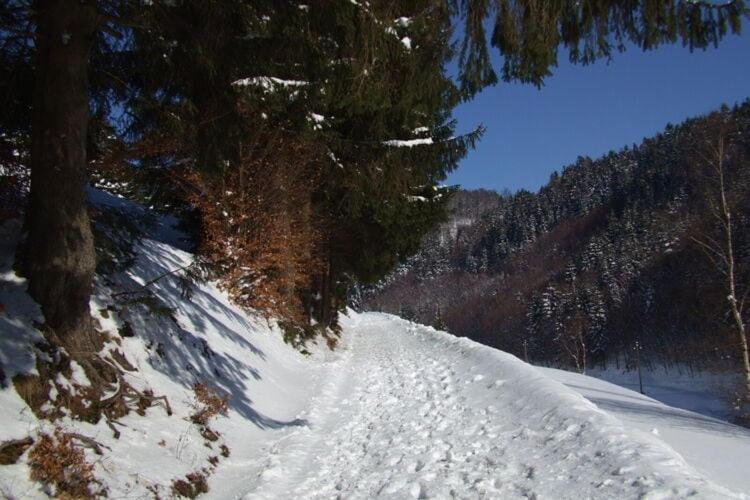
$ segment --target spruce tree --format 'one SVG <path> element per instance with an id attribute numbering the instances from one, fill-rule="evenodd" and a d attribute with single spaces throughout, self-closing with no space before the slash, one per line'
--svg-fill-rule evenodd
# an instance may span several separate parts
<path id="1" fill-rule="evenodd" d="M 502 78 L 507 81 L 516 80 L 540 86 L 551 73 L 551 68 L 557 66 L 560 47 L 567 49 L 570 62 L 588 64 L 599 59 L 612 57 L 615 52 L 624 50 L 629 43 L 646 50 L 651 50 L 665 44 L 681 43 L 693 50 L 717 45 L 729 33 L 740 34 L 742 18 L 748 19 L 750 13 L 743 0 L 716 3 L 705 1 L 675 0 L 658 1 L 603 0 L 558 0 L 550 1 L 522 0 L 468 0 L 461 2 L 464 25 L 460 77 L 462 88 L 469 96 L 486 86 L 498 81 L 488 54 L 485 21 L 490 18 L 494 24 L 489 43 L 503 55 Z"/>
<path id="2" fill-rule="evenodd" d="M 115 33 L 110 23 L 123 3 L 95 2 L 70 2 L 47 0 L 36 2 L 29 20 L 35 29 L 34 52 L 34 89 L 32 98 L 30 160 L 31 180 L 26 222 L 28 233 L 22 256 L 23 271 L 29 280 L 29 294 L 41 305 L 46 324 L 56 341 L 66 347 L 73 356 L 89 357 L 99 344 L 90 322 L 89 303 L 95 260 L 85 189 L 88 173 L 87 141 L 92 97 L 107 91 L 90 85 L 90 59 L 94 53 L 107 50 L 108 42 L 102 32 Z"/>

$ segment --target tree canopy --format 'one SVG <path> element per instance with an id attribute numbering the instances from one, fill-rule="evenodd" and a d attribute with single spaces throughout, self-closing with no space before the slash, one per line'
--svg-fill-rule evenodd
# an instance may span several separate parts
<path id="1" fill-rule="evenodd" d="M 332 325 L 352 283 L 377 280 L 416 249 L 423 237 L 443 216 L 452 191 L 441 184 L 482 134 L 481 125 L 471 134 L 456 137 L 451 112 L 460 103 L 501 78 L 541 85 L 557 63 L 560 49 L 567 49 L 571 61 L 586 64 L 634 44 L 646 50 L 678 41 L 694 49 L 716 44 L 729 33 L 739 33 L 748 11 L 742 0 L 719 3 L 688 0 L 324 0 L 307 3 L 294 0 L 167 0 L 82 1 L 70 10 L 62 0 L 4 0 L 0 5 L 1 147 L 5 164 L 33 165 L 26 223 L 31 237 L 28 248 L 65 249 L 66 255 L 28 251 L 25 269 L 47 269 L 61 258 L 70 268 L 54 270 L 61 279 L 53 284 L 42 272 L 29 274 L 30 284 L 48 317 L 60 316 L 59 324 L 88 325 L 88 320 L 63 318 L 68 310 L 86 316 L 93 251 L 85 205 L 86 174 L 117 177 L 128 184 L 132 195 L 154 207 L 180 211 L 192 221 L 199 250 L 212 263 L 235 299 L 247 305 L 274 304 L 281 316 L 294 315 L 296 324 Z M 54 305 L 72 282 L 78 283 L 77 306 L 61 309 Z M 52 200 L 61 207 L 52 220 L 43 218 Z M 494 47 L 502 57 L 502 66 L 494 69 L 489 54 Z M 460 73 L 452 79 L 446 68 L 456 60 Z M 60 61 L 76 49 L 75 67 Z M 76 214 L 75 229 L 67 215 Z"/>

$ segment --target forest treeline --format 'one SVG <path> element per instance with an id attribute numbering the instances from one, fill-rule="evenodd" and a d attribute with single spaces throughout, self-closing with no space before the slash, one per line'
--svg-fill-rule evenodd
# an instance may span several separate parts
<path id="1" fill-rule="evenodd" d="M 425 238 L 421 251 L 379 285 L 366 291 L 361 299 L 363 307 L 397 313 L 513 353 L 532 362 L 585 369 L 587 364 L 624 363 L 632 368 L 636 357 L 653 366 L 684 364 L 698 369 L 743 370 L 742 348 L 731 306 L 731 296 L 739 303 L 747 299 L 750 274 L 750 101 L 668 128 L 653 138 L 593 160 L 584 156 L 557 173 L 536 194 L 524 190 L 503 195 L 488 191 L 458 193 L 452 203 L 455 212 L 450 222 Z M 724 198 L 731 212 L 735 291 L 728 289 L 728 269 L 721 254 L 726 245 L 724 216 L 717 212 Z M 714 166 L 719 144 L 723 144 L 721 177 Z M 715 248 L 707 246 L 708 241 L 720 244 Z"/>
<path id="2" fill-rule="evenodd" d="M 181 218 L 192 233 L 202 268 L 221 283 L 237 303 L 280 319 L 288 339 L 295 344 L 318 333 L 335 334 L 337 315 L 354 283 L 376 282 L 418 249 L 423 236 L 445 217 L 451 190 L 440 184 L 481 135 L 482 129 L 456 136 L 451 109 L 499 79 L 489 60 L 489 50 L 494 47 L 505 57 L 499 76 L 540 85 L 557 62 L 559 49 L 567 49 L 571 61 L 585 63 L 611 55 L 629 42 L 646 49 L 677 41 L 696 49 L 715 44 L 729 33 L 738 33 L 749 12 L 741 0 L 715 5 L 707 2 L 671 1 L 540 2 L 527 0 L 327 0 L 308 3 L 288 0 L 228 1 L 4 0 L 0 5 L 0 155 L 3 217 L 23 217 L 25 240 L 18 250 L 15 268 L 28 280 L 28 292 L 44 312 L 44 335 L 52 351 L 62 347 L 68 353 L 39 373 L 52 379 L 70 357 L 79 362 L 94 383 L 90 399 L 96 403 L 119 378 L 111 363 L 99 355 L 103 340 L 91 321 L 89 303 L 94 275 L 104 259 L 121 257 L 97 228 L 97 212 L 89 209 L 87 191 L 90 182 Z M 484 32 L 488 20 L 495 26 L 491 34 Z M 45 399 L 44 391 L 27 397 Z M 446 69 L 455 62 L 456 76 Z"/>

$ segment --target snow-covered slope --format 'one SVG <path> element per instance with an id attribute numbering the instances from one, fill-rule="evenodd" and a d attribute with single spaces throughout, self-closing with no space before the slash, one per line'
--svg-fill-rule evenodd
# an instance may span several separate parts
<path id="1" fill-rule="evenodd" d="M 136 244 L 137 261 L 125 272 L 98 281 L 90 309 L 104 332 L 116 340 L 106 344 L 108 349 L 120 349 L 136 370 L 125 374 L 126 381 L 140 390 L 149 389 L 157 396 L 166 396 L 174 413 L 170 417 L 161 404 L 147 409 L 145 418 L 134 412 L 118 421 L 119 440 L 104 422 L 94 425 L 63 418 L 61 428 L 94 438 L 103 448 L 103 457 L 86 450 L 91 462 L 96 464 L 95 474 L 106 486 L 110 497 L 140 498 L 171 495 L 171 483 L 193 471 L 209 471 L 209 496 L 223 499 L 236 484 L 226 484 L 225 477 L 245 483 L 266 466 L 267 448 L 287 429 L 309 424 L 297 415 L 309 406 L 310 398 L 317 393 L 320 377 L 331 354 L 327 349 L 310 346 L 314 356 L 304 356 L 284 343 L 281 332 L 265 320 L 236 308 L 213 283 L 195 285 L 190 301 L 182 296 L 178 281 L 171 275 L 148 287 L 160 302 L 147 301 L 113 300 L 112 293 L 138 289 L 141 284 L 190 263 L 192 255 L 175 247 L 181 238 L 172 218 L 161 218 L 149 227 L 147 237 Z M 34 343 L 42 338 L 32 323 L 43 319 L 36 305 L 25 293 L 26 283 L 10 269 L 20 225 L 13 222 L 0 225 L 0 364 L 7 382 L 0 389 L 0 442 L 52 432 L 52 425 L 35 417 L 9 381 L 17 373 L 34 373 Z M 196 403 L 192 387 L 195 382 L 207 382 L 230 396 L 228 417 L 217 417 L 210 426 L 222 435 L 216 443 L 206 440 L 189 417 L 195 412 Z M 46 497 L 44 490 L 29 481 L 29 471 L 24 458 L 16 465 L 0 466 L 0 498 L 27 498 Z M 98 205 L 120 210 L 135 221 L 143 208 L 96 191 L 91 196 Z M 221 444 L 228 446 L 229 458 L 222 455 Z M 218 458 L 218 466 L 211 465 L 210 457 Z M 120 312 L 106 309 L 116 303 Z"/>
<path id="2" fill-rule="evenodd" d="M 168 397 L 174 415 L 157 405 L 148 409 L 145 417 L 132 413 L 118 421 L 119 440 L 105 424 L 92 425 L 63 419 L 61 427 L 93 438 L 105 447 L 102 457 L 85 450 L 111 497 L 170 496 L 172 481 L 200 469 L 209 473 L 209 498 L 565 498 L 744 498 L 739 491 L 747 485 L 704 465 L 723 449 L 745 450 L 750 441 L 746 431 L 712 421 L 722 432 L 706 432 L 706 426 L 678 428 L 684 415 L 654 423 L 652 416 L 679 412 L 638 396 L 634 401 L 646 410 L 633 412 L 622 402 L 634 397 L 626 390 L 596 385 L 593 379 L 536 369 L 504 353 L 387 315 L 352 313 L 345 319 L 341 347 L 333 353 L 323 346 L 311 346 L 312 356 L 303 356 L 282 342 L 280 332 L 261 319 L 235 308 L 213 284 L 197 285 L 190 301 L 182 297 L 176 279 L 164 278 L 151 287 L 169 314 L 158 314 L 139 302 L 117 312 L 105 312 L 114 292 L 128 290 L 190 262 L 191 255 L 169 244 L 180 240 L 165 221 L 166 226 L 138 243 L 136 264 L 110 281 L 99 280 L 91 311 L 114 340 L 107 347 L 121 350 L 136 369 L 125 376 L 132 385 Z M 39 337 L 31 322 L 40 319 L 39 311 L 24 292 L 25 283 L 9 269 L 18 228 L 5 224 L 0 235 L 0 362 L 8 380 L 16 373 L 33 370 L 33 341 Z M 0 390 L 0 441 L 50 431 L 51 424 L 37 420 L 10 384 Z M 221 434 L 219 441 L 207 441 L 189 417 L 196 409 L 191 385 L 201 380 L 219 388 L 231 396 L 228 416 L 216 418 L 210 426 Z M 23 459 L 16 465 L 0 466 L 0 494 L 12 498 L 44 497 L 46 492 L 28 480 L 28 468 Z M 104 196 L 99 202 L 124 211 L 132 209 Z M 615 392 L 618 405 L 605 405 L 605 391 Z M 126 321 L 135 335 L 120 336 Z M 699 435 L 687 448 L 675 445 Z M 229 447 L 229 457 L 221 454 L 221 444 Z M 748 465 L 747 453 L 735 465 Z M 640 432 L 656 427 L 660 434 Z"/>
<path id="3" fill-rule="evenodd" d="M 542 372 L 582 395 L 601 409 L 617 417 L 630 432 L 660 439 L 674 449 L 692 466 L 717 482 L 738 491 L 750 492 L 750 476 L 747 471 L 750 464 L 750 430 L 701 414 L 673 407 L 617 385 L 591 377 L 554 369 L 540 368 Z M 680 390 L 673 388 L 674 394 L 669 394 L 674 398 L 680 398 Z M 693 397 L 689 390 L 682 389 L 683 397 Z"/>

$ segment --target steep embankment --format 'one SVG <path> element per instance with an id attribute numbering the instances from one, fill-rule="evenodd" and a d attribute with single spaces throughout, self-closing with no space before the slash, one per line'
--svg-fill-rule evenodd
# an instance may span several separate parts
<path id="1" fill-rule="evenodd" d="M 118 439 L 104 421 L 95 425 L 62 418 L 57 424 L 62 430 L 90 438 L 101 445 L 100 453 L 84 448 L 95 475 L 112 497 L 169 496 L 175 480 L 196 472 L 206 475 L 211 498 L 408 497 L 441 497 L 672 498 L 696 494 L 702 498 L 739 497 L 716 482 L 738 489 L 750 487 L 739 478 L 728 481 L 703 459 L 725 444 L 731 433 L 734 452 L 750 453 L 750 435 L 742 429 L 716 422 L 702 428 L 685 428 L 681 440 L 693 441 L 688 463 L 657 435 L 637 432 L 631 422 L 617 419 L 606 405 L 600 409 L 581 395 L 513 356 L 387 315 L 350 313 L 343 321 L 342 347 L 335 352 L 311 345 L 311 356 L 304 356 L 282 343 L 280 331 L 232 305 L 212 283 L 194 285 L 189 301 L 171 274 L 149 286 L 148 300 L 121 302 L 113 294 L 137 289 L 154 278 L 190 263 L 192 255 L 173 246 L 181 239 L 167 219 L 160 219 L 134 248 L 135 260 L 130 268 L 99 279 L 91 310 L 110 339 L 106 349 L 118 349 L 131 366 L 124 379 L 135 387 L 168 397 L 172 415 L 161 404 L 146 409 L 143 416 L 134 412 L 112 424 L 121 433 Z M 9 267 L 18 227 L 3 226 L 0 270 L 0 330 L 0 360 L 8 382 L 16 373 L 33 372 L 38 311 L 24 292 L 25 283 Z M 0 441 L 52 432 L 52 423 L 37 419 L 9 383 L 0 389 Z M 45 489 L 29 481 L 28 450 L 15 465 L 0 466 L 0 493 L 11 498 L 46 497 Z M 212 385 L 229 396 L 229 413 L 210 420 L 213 437 L 190 418 L 201 407 L 192 388 L 197 381 Z M 138 208 L 105 195 L 97 201 L 136 217 Z M 660 429 L 684 425 L 686 417 L 660 422 Z M 88 382 L 74 376 L 66 383 L 82 389 Z M 649 426 L 648 415 L 631 414 L 629 418 Z M 587 376 L 564 382 L 586 387 Z M 622 390 L 621 398 L 641 397 Z M 651 411 L 671 412 L 667 406 Z"/>
<path id="2" fill-rule="evenodd" d="M 173 482 L 197 471 L 207 477 L 211 496 L 223 491 L 224 481 L 215 479 L 218 471 L 247 483 L 265 464 L 269 443 L 284 429 L 307 424 L 296 415 L 308 406 L 310 397 L 318 392 L 318 379 L 328 352 L 326 347 L 312 360 L 284 344 L 281 332 L 261 318 L 238 309 L 213 283 L 195 284 L 188 300 L 178 278 L 181 273 L 168 274 L 189 264 L 194 256 L 177 248 L 183 242 L 174 219 L 167 217 L 144 223 L 142 237 L 119 253 L 127 252 L 135 259 L 127 269 L 98 276 L 91 310 L 108 340 L 104 350 L 118 350 L 123 354 L 124 381 L 139 390 L 165 397 L 173 414 L 169 415 L 162 399 L 140 416 L 135 411 L 113 423 L 119 438 L 103 420 L 95 425 L 64 418 L 57 422 L 59 429 L 93 438 L 100 446 L 101 456 L 86 448 L 87 459 L 95 465 L 94 474 L 105 486 L 110 497 L 136 498 L 171 495 Z M 35 356 L 43 355 L 33 345 L 42 339 L 33 322 L 43 320 L 36 305 L 25 293 L 26 283 L 11 270 L 12 257 L 19 231 L 18 223 L 4 223 L 0 238 L 0 365 L 5 375 L 0 394 L 0 441 L 51 434 L 55 427 L 47 421 L 37 419 L 16 391 L 11 379 L 19 373 L 35 373 Z M 29 481 L 28 450 L 17 464 L 0 466 L 0 497 L 17 498 L 46 497 L 45 489 Z M 209 428 L 219 434 L 218 440 L 190 419 L 202 407 L 193 389 L 194 383 L 204 383 L 229 396 L 228 416 L 215 416 L 209 423 Z M 100 192 L 92 193 L 97 208 L 118 214 L 117 220 L 141 224 L 147 210 Z M 86 379 L 63 381 L 78 390 L 86 388 Z M 144 289 L 141 285 L 162 277 Z"/>

